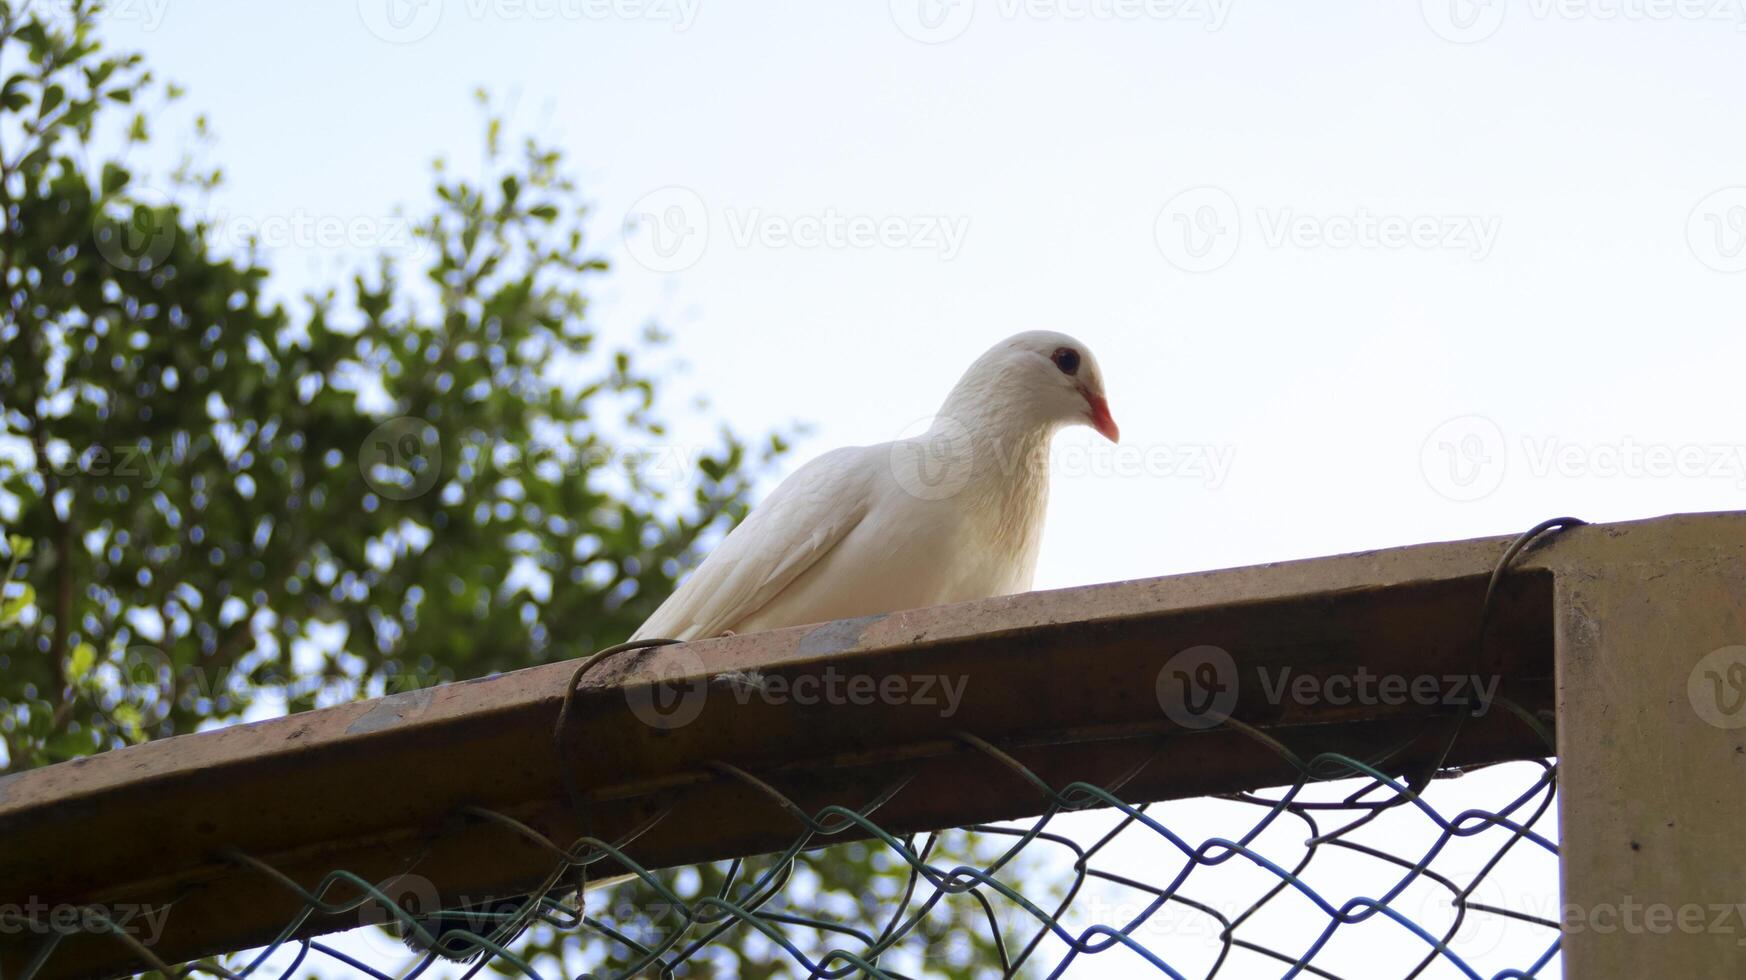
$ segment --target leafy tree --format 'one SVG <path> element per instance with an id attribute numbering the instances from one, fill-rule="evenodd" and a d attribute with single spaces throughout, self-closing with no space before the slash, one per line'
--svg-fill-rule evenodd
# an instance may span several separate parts
<path id="1" fill-rule="evenodd" d="M 231 255 L 217 229 L 183 203 L 219 180 L 186 161 L 160 196 L 114 159 L 94 165 L 111 128 L 126 145 L 150 140 L 144 103 L 177 98 L 132 55 L 107 55 L 94 34 L 95 3 L 73 0 L 54 18 L 0 0 L 0 525 L 0 773 L 37 766 L 237 719 L 585 655 L 630 633 L 671 589 L 683 566 L 748 509 L 750 482 L 787 448 L 779 433 L 744 439 L 727 430 L 692 454 L 670 446 L 657 372 L 645 367 L 664 338 L 652 331 L 631 346 L 605 346 L 589 317 L 588 291 L 608 266 L 589 251 L 580 199 L 556 151 L 531 140 L 509 150 L 496 119 L 486 126 L 487 173 L 471 181 L 437 168 L 433 208 L 412 227 L 425 259 L 419 276 L 385 255 L 371 270 L 290 310 L 269 298 L 270 274 L 252 248 Z M 904 876 L 878 849 L 856 844 L 805 857 L 799 872 L 814 893 L 857 908 L 892 890 L 877 879 Z M 740 930 L 690 971 L 769 976 L 789 961 Z M 699 478 L 688 490 L 645 472 L 650 446 L 684 454 Z M 720 880 L 721 866 L 668 877 L 691 896 Z M 557 955 L 563 937 L 534 932 L 530 946 Z M 926 930 L 936 941 L 952 929 L 950 916 Z M 639 904 L 622 888 L 603 907 Z"/>
<path id="2" fill-rule="evenodd" d="M 784 449 L 774 436 L 756 454 L 729 432 L 696 459 L 701 482 L 687 498 L 636 465 L 666 435 L 646 347 L 604 349 L 588 316 L 587 285 L 607 267 L 587 249 L 575 187 L 561 174 L 559 154 L 534 143 L 507 153 L 495 121 L 488 132 L 491 178 L 479 183 L 438 173 L 437 207 L 413 232 L 429 257 L 426 289 L 409 288 L 388 259 L 336 295 L 311 296 L 307 315 L 295 316 L 262 298 L 268 272 L 250 257 L 219 254 L 213 229 L 172 204 L 132 197 L 135 176 L 111 162 L 94 179 L 80 161 L 102 108 L 142 102 L 154 87 L 134 56 L 101 58 L 86 16 L 64 31 L 6 9 L 6 56 L 23 53 L 29 66 L 4 81 L 5 144 L 0 146 L 6 316 L 0 331 L 0 433 L 14 438 L 0 469 L 6 523 L 38 547 L 23 578 L 31 591 L 0 645 L 0 727 L 9 768 L 36 765 L 235 717 L 269 694 L 300 710 L 325 693 L 465 677 L 582 655 L 628 634 L 669 591 L 684 560 L 743 511 L 754 467 Z M 320 657 L 313 673 L 293 662 L 293 650 Z M 146 139 L 142 114 L 128 138 Z"/>

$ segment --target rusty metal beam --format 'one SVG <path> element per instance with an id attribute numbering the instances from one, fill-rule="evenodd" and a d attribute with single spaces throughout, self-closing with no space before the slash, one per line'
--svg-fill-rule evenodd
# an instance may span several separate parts
<path id="1" fill-rule="evenodd" d="M 1473 670 L 1474 636 L 1486 580 L 1509 539 L 1493 538 L 1046 592 L 620 654 L 587 675 L 576 702 L 574 767 L 594 834 L 610 839 L 671 808 L 631 851 L 650 868 L 782 849 L 800 827 L 764 795 L 707 767 L 720 760 L 761 776 L 805 807 L 868 802 L 897 775 L 912 781 L 877 814 L 882 827 L 905 832 L 1034 815 L 1047 804 L 1036 789 L 953 736 L 963 730 L 996 743 L 1053 783 L 1107 780 L 1151 758 L 1122 792 L 1132 800 L 1179 798 L 1290 782 L 1294 773 L 1274 752 L 1231 730 L 1185 731 L 1163 714 L 1156 688 L 1161 666 L 1183 648 L 1211 644 L 1231 652 L 1241 672 L 1280 665 L 1317 675 L 1439 675 Z M 380 882 L 416 866 L 446 898 L 525 892 L 553 867 L 549 853 L 497 825 L 456 816 L 472 805 L 511 815 L 560 843 L 576 838 L 579 824 L 561 786 L 552 730 L 574 664 L 562 663 L 144 745 L 0 778 L 0 903 L 174 903 L 154 952 L 170 962 L 270 942 L 302 905 L 279 884 L 224 857 L 233 848 L 274 866 L 308 888 L 337 868 Z M 1746 561 L 1746 515 L 1709 515 L 1576 529 L 1523 556 L 1501 593 L 1486 651 L 1506 693 L 1532 710 L 1552 707 L 1555 630 L 1570 632 L 1565 580 L 1610 582 L 1616 567 L 1650 557 L 1675 571 L 1685 559 Z M 1360 753 L 1426 730 L 1425 708 L 1282 703 L 1245 679 L 1232 715 L 1307 753 L 1341 748 Z M 907 678 L 909 696 L 894 703 L 772 703 L 721 678 L 749 671 L 783 682 L 854 678 Z M 1543 744 L 1515 718 L 1497 710 L 1468 725 L 1451 763 L 1472 764 L 1546 754 Z M 102 976 L 137 966 L 135 953 L 111 937 L 70 936 L 50 959 L 42 977 Z M 675 674 L 705 691 L 685 725 L 648 725 L 638 707 Z M 20 968 L 40 937 L 0 933 L 0 976 Z M 943 677 L 963 692 L 950 715 L 937 686 L 931 704 L 917 697 L 920 676 Z M 1432 737 L 1390 763 L 1411 772 L 1436 754 Z M 300 936 L 357 925 L 357 914 L 308 920 Z M 1647 624 L 1667 614 L 1649 607 L 1609 611 Z"/>

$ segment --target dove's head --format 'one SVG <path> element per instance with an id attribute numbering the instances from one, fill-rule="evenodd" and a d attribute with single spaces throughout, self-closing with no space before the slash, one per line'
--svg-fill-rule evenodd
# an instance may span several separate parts
<path id="1" fill-rule="evenodd" d="M 1010 423 L 1047 428 L 1077 424 L 1088 425 L 1113 442 L 1119 440 L 1119 431 L 1108 406 L 1101 372 L 1094 356 L 1082 342 L 1064 334 L 1042 330 L 1019 333 L 995 345 L 968 369 L 948 401 L 947 412 L 996 412 Z"/>

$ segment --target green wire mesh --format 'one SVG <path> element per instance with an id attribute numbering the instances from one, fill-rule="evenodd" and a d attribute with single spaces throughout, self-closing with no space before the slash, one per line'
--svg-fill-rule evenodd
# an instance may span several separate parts
<path id="1" fill-rule="evenodd" d="M 665 876 L 636 863 L 634 836 L 614 843 L 585 837 L 562 846 L 503 814 L 473 807 L 468 814 L 533 840 L 553 854 L 552 873 L 534 894 L 456 911 L 439 938 L 429 909 L 397 908 L 390 894 L 401 890 L 337 870 L 308 889 L 243 854 L 237 862 L 276 879 L 305 905 L 275 944 L 228 961 L 185 965 L 170 974 L 236 977 L 477 975 L 484 970 L 534 978 L 577 975 L 518 952 L 518 945 L 567 945 L 595 956 L 583 975 L 606 977 L 721 975 L 709 963 L 712 944 L 735 930 L 754 930 L 789 961 L 788 975 L 814 977 L 939 975 L 1058 976 L 1075 967 L 1089 973 L 1103 957 L 1165 976 L 1346 976 L 1321 962 L 1343 934 L 1388 929 L 1417 946 L 1404 962 L 1371 964 L 1360 976 L 1531 977 L 1545 970 L 1558 951 L 1558 921 L 1477 899 L 1489 875 L 1518 848 L 1556 856 L 1556 844 L 1537 828 L 1550 818 L 1558 768 L 1545 759 L 1503 767 L 1520 785 L 1502 805 L 1443 814 L 1412 788 L 1362 760 L 1332 753 L 1301 760 L 1265 735 L 1254 733 L 1297 763 L 1303 778 L 1285 789 L 1218 797 L 1222 810 L 1252 813 L 1232 835 L 1189 838 L 1156 815 L 1175 804 L 1135 805 L 1121 798 L 1122 783 L 1049 786 L 1002 749 L 969 734 L 959 736 L 968 749 L 1034 784 L 1047 807 L 1033 820 L 956 831 L 981 843 L 974 864 L 937 861 L 943 834 L 893 836 L 878 826 L 876 811 L 908 786 L 902 779 L 867 803 L 804 812 L 768 784 L 736 768 L 718 764 L 720 778 L 741 779 L 777 799 L 797 825 L 790 848 L 765 859 L 727 862 L 718 886 L 687 901 Z M 903 867 L 901 891 L 872 918 L 823 915 L 792 887 L 808 851 L 845 835 L 861 836 Z M 383 963 L 371 964 L 343 942 L 291 938 L 309 915 L 367 911 L 427 951 L 422 956 L 373 948 Z M 1470 917 L 1499 916 L 1545 935 L 1532 960 L 1483 972 L 1454 940 Z M 633 908 L 663 912 L 633 931 L 591 889 L 581 910 L 570 890 L 574 870 L 610 858 L 635 874 Z M 954 970 L 923 925 L 954 905 L 993 953 Z M 1196 896 L 1198 886 L 1239 866 L 1268 883 L 1244 908 L 1228 911 Z M 1375 862 L 1386 873 L 1347 877 L 1374 890 L 1338 892 L 1313 867 L 1333 851 Z M 1393 833 L 1369 834 L 1386 816 L 1417 823 L 1429 831 L 1409 854 L 1387 848 Z M 1488 855 L 1478 869 L 1459 876 L 1440 869 L 1438 862 L 1462 842 L 1483 842 Z M 1135 897 L 1118 917 L 1100 900 L 1089 923 L 1080 923 L 1086 898 L 1116 890 Z M 1140 866 L 1099 862 L 1142 837 L 1154 859 Z M 1184 913 L 1204 919 L 1200 929 L 1158 928 L 1155 920 Z M 1443 913 L 1435 925 L 1426 920 L 1425 885 L 1441 893 Z M 1295 923 L 1296 945 L 1281 941 L 1275 905 Z M 1108 828 L 1090 837 L 1082 816 L 1101 813 Z"/>

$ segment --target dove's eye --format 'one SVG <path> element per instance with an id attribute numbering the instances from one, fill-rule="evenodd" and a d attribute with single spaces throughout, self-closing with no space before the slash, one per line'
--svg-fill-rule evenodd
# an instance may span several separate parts
<path id="1" fill-rule="evenodd" d="M 1052 362 L 1065 374 L 1070 376 L 1075 375 L 1080 365 L 1080 355 L 1075 349 L 1062 347 L 1055 350 L 1051 357 Z"/>

